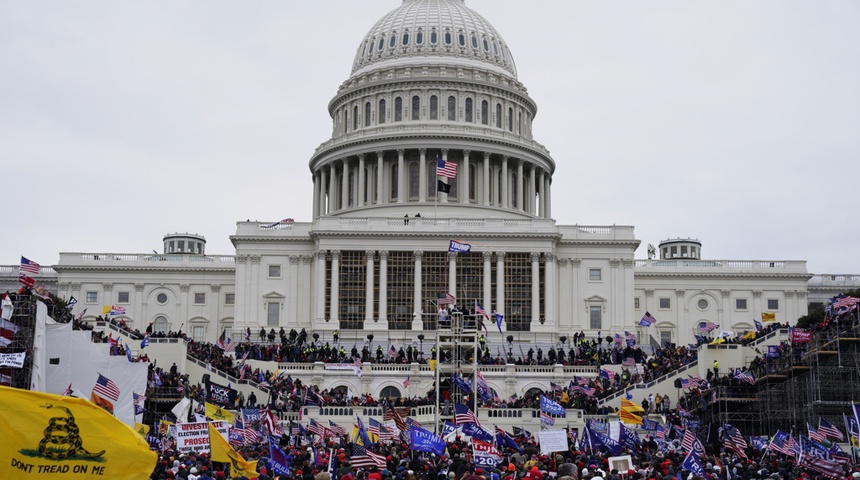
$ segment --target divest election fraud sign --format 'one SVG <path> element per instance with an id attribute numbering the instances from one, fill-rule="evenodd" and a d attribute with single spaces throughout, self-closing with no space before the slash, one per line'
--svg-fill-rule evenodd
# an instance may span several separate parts
<path id="1" fill-rule="evenodd" d="M 210 442 L 207 422 L 194 422 L 192 423 L 181 423 L 175 425 L 175 432 L 176 450 L 182 453 L 201 452 L 210 452 Z M 214 421 L 209 423 L 226 439 L 228 439 L 229 431 L 229 424 L 224 421 Z"/>

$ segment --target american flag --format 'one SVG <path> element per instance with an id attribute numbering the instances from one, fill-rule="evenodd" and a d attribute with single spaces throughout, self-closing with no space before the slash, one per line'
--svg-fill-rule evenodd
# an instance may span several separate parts
<path id="1" fill-rule="evenodd" d="M 736 378 L 739 380 L 744 381 L 750 384 L 754 384 L 755 383 L 755 379 L 753 375 L 749 372 L 747 371 L 737 371 L 735 375 L 735 379 Z"/>
<path id="2" fill-rule="evenodd" d="M 218 340 L 216 345 L 227 353 L 231 351 L 235 345 L 235 342 L 230 338 L 226 338 L 226 330 L 224 330 Z"/>
<path id="3" fill-rule="evenodd" d="M 408 427 L 400 411 L 396 408 L 392 406 L 387 406 L 384 412 L 383 416 L 383 420 L 388 421 L 393 420 L 399 430 L 404 431 L 408 430 Z M 403 407 L 406 411 L 407 415 L 410 409 L 407 407 Z"/>
<path id="4" fill-rule="evenodd" d="M 319 435 L 322 439 L 329 435 L 329 430 L 325 427 L 317 422 L 313 419 L 310 419 L 307 429 L 310 432 Z"/>
<path id="5" fill-rule="evenodd" d="M 410 417 L 406 417 L 405 422 L 407 426 L 407 428 L 402 430 L 408 431 L 410 427 L 414 426 L 420 428 L 423 426 L 417 421 Z"/>
<path id="6" fill-rule="evenodd" d="M 350 463 L 353 468 L 366 468 L 375 466 L 380 469 L 384 469 L 386 466 L 386 458 L 379 454 L 373 452 L 362 446 L 355 444 L 350 444 Z"/>
<path id="7" fill-rule="evenodd" d="M 819 473 L 826 477 L 836 480 L 845 478 L 842 467 L 834 460 L 822 458 L 809 454 L 802 454 L 798 460 L 798 465 L 803 468 L 809 469 Z"/>
<path id="8" fill-rule="evenodd" d="M 114 401 L 118 401 L 120 391 L 116 384 L 109 378 L 99 374 L 96 384 L 93 388 L 93 392 L 103 397 Z"/>
<path id="9" fill-rule="evenodd" d="M 64 396 L 71 396 L 72 394 L 72 384 L 70 383 L 66 390 L 61 394 Z"/>
<path id="10" fill-rule="evenodd" d="M 474 412 L 465 405 L 458 403 L 454 405 L 455 415 L 454 422 L 458 425 L 473 423 L 480 426 L 478 419 Z"/>
<path id="11" fill-rule="evenodd" d="M 576 377 L 575 375 L 574 379 L 575 378 L 577 384 L 583 386 L 588 386 L 590 382 L 590 380 L 586 377 Z"/>
<path id="12" fill-rule="evenodd" d="M 403 381 L 403 386 L 404 388 L 408 388 L 410 383 L 410 376 L 406 376 L 408 377 Z"/>
<path id="13" fill-rule="evenodd" d="M 818 432 L 826 437 L 830 437 L 841 441 L 845 439 L 841 431 L 828 421 L 826 419 L 820 418 Z"/>
<path id="14" fill-rule="evenodd" d="M 392 345 L 391 345 L 388 354 L 392 357 L 396 357 L 398 353 L 397 349 Z"/>
<path id="15" fill-rule="evenodd" d="M 455 178 L 457 173 L 457 164 L 453 162 L 449 162 L 442 159 L 443 158 L 437 158 L 437 167 L 436 172 L 437 176 L 439 176 L 451 178 Z"/>
<path id="16" fill-rule="evenodd" d="M 694 447 L 694 444 L 697 440 L 696 436 L 692 428 L 687 428 L 684 433 L 682 440 L 681 445 L 684 450 L 688 452 L 692 451 Z"/>
<path id="17" fill-rule="evenodd" d="M 329 430 L 338 436 L 343 435 L 346 433 L 345 429 L 341 426 L 337 424 L 330 420 L 329 421 Z"/>
<path id="18" fill-rule="evenodd" d="M 665 437 L 666 433 L 665 429 L 662 425 L 658 425 L 656 429 L 656 433 L 655 437 L 661 440 L 665 440 Z"/>
<path id="19" fill-rule="evenodd" d="M 699 329 L 702 332 L 709 332 L 714 330 L 718 325 L 713 323 L 714 322 L 702 322 L 704 323 L 700 324 Z"/>
<path id="20" fill-rule="evenodd" d="M 634 346 L 637 340 L 637 339 L 636 335 L 630 332 L 625 331 L 625 339 L 629 347 L 630 346 Z"/>
<path id="21" fill-rule="evenodd" d="M 778 430 L 774 436 L 770 443 L 769 449 L 788 456 L 794 456 L 795 454 L 792 444 L 793 444 L 793 439 L 790 435 Z"/>
<path id="22" fill-rule="evenodd" d="M 596 392 L 596 389 L 586 386 L 575 386 L 572 390 L 575 392 L 579 392 L 589 397 L 593 396 Z"/>
<path id="23" fill-rule="evenodd" d="M 450 293 L 445 293 L 444 295 L 440 294 L 437 299 L 437 305 L 452 305 L 456 303 L 456 297 Z"/>
<path id="24" fill-rule="evenodd" d="M 262 439 L 262 435 L 250 424 L 245 424 L 243 432 L 245 443 L 247 445 L 255 445 L 259 444 Z"/>
<path id="25" fill-rule="evenodd" d="M 477 315 L 481 315 L 485 317 L 489 320 L 489 318 L 488 314 L 484 308 L 481 304 L 476 302 L 475 307 L 475 312 Z"/>
<path id="26" fill-rule="evenodd" d="M 635 364 L 635 359 L 632 357 L 626 357 L 628 358 L 624 358 L 622 362 L 622 366 L 627 367 L 633 367 Z"/>
<path id="27" fill-rule="evenodd" d="M 747 443 L 738 429 L 726 423 L 724 429 L 726 436 L 724 443 L 726 449 L 734 451 L 738 456 L 744 460 L 748 459 L 745 450 L 747 447 Z"/>
<path id="28" fill-rule="evenodd" d="M 380 432 L 380 428 L 382 425 L 380 422 L 372 418 L 369 418 L 368 421 L 367 431 L 369 434 L 373 434 L 378 436 Z"/>
<path id="29" fill-rule="evenodd" d="M 380 441 L 384 441 L 395 440 L 397 439 L 397 432 L 388 427 L 382 424 L 380 427 L 378 436 Z"/>
<path id="30" fill-rule="evenodd" d="M 134 392 L 133 393 L 133 404 L 135 412 L 135 415 L 141 414 L 145 412 L 144 405 L 147 397 L 143 395 L 140 395 Z M 71 383 L 70 386 L 71 388 Z"/>
<path id="31" fill-rule="evenodd" d="M 819 442 L 823 442 L 826 438 L 826 436 L 824 433 L 820 432 L 807 422 L 808 437 Z"/>
<path id="32" fill-rule="evenodd" d="M 19 275 L 23 273 L 34 274 L 40 274 L 40 265 L 37 263 L 26 258 L 22 256 L 19 268 Z"/>

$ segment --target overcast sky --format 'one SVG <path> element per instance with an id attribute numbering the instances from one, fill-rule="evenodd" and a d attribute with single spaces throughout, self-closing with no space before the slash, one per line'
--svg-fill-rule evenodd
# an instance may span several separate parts
<path id="1" fill-rule="evenodd" d="M 553 213 L 559 224 L 633 224 L 642 243 L 635 256 L 645 258 L 647 245 L 673 236 L 700 238 L 705 258 L 807 260 L 811 273 L 860 273 L 860 186 L 860 3 L 855 1 L 669 1 L 627 2 L 548 0 L 467 0 L 466 4 L 488 19 L 510 45 L 521 79 L 539 106 L 533 136 L 548 148 L 558 165 L 553 180 Z M 59 252 L 148 252 L 162 249 L 162 235 L 181 230 L 206 235 L 208 254 L 233 254 L 229 238 L 238 219 L 310 221 L 312 190 L 308 161 L 315 148 L 331 136 L 327 104 L 349 74 L 357 44 L 380 17 L 400 4 L 400 0 L 226 1 L 0 1 L 0 170 L 4 200 L 0 238 L 0 264 L 17 264 L 20 254 L 45 265 L 57 263 Z"/>

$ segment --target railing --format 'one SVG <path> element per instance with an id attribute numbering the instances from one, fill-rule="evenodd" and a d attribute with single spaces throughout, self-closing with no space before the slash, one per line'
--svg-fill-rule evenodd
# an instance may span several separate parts
<path id="1" fill-rule="evenodd" d="M 747 270 L 762 271 L 779 270 L 789 273 L 806 273 L 806 261 L 759 260 L 696 260 L 674 259 L 640 259 L 634 262 L 635 267 L 641 270 L 653 268 L 693 269 L 716 270 Z"/>
<path id="2" fill-rule="evenodd" d="M 214 266 L 227 265 L 231 266 L 235 264 L 235 257 L 231 255 L 203 255 L 181 254 L 135 254 L 113 253 L 62 253 L 60 259 L 60 265 L 64 265 L 75 264 L 80 262 L 105 264 L 126 263 L 146 263 L 185 264 L 190 263 L 211 264 Z"/>
<path id="3" fill-rule="evenodd" d="M 19 265 L 0 265 L 0 276 L 13 276 L 17 277 L 19 274 Z M 41 266 L 39 275 L 32 275 L 37 281 L 47 276 L 56 277 L 56 273 L 52 267 L 48 266 Z"/>
<path id="4" fill-rule="evenodd" d="M 648 382 L 638 383 L 624 388 L 599 400 L 597 405 L 602 405 L 627 393 L 636 389 L 649 389 L 666 380 L 682 373 L 694 367 L 698 367 L 698 360 L 695 360 L 679 368 L 661 376 L 654 380 Z"/>
<path id="5" fill-rule="evenodd" d="M 747 345 L 751 347 L 759 344 L 777 335 L 788 335 L 789 332 L 789 328 L 780 328 L 774 330 L 770 332 L 764 336 L 758 337 Z"/>

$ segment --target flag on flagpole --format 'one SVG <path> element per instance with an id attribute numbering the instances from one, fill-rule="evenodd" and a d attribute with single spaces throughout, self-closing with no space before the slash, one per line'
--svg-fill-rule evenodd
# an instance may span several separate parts
<path id="1" fill-rule="evenodd" d="M 650 313 L 646 311 L 645 315 L 640 319 L 639 326 L 648 327 L 650 327 L 654 322 L 655 324 L 656 320 Z"/>
<path id="2" fill-rule="evenodd" d="M 453 162 L 446 161 L 441 158 L 437 158 L 437 164 L 436 175 L 442 177 L 455 178 L 457 173 L 457 164 Z"/>
<path id="3" fill-rule="evenodd" d="M 19 268 L 19 274 L 31 274 L 35 275 L 40 273 L 40 265 L 37 263 L 28 259 L 25 257 L 21 256 L 21 260 Z"/>

